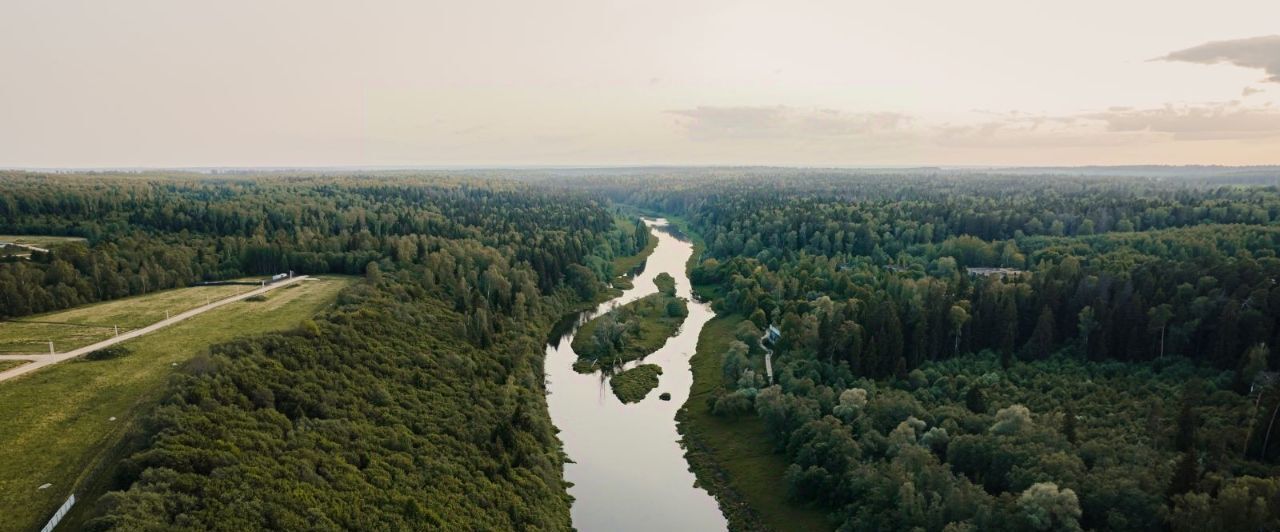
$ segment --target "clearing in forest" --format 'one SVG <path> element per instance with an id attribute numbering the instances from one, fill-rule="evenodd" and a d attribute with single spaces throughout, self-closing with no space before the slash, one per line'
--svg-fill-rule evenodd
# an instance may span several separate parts
<path id="1" fill-rule="evenodd" d="M 161 396 L 170 375 L 181 370 L 185 363 L 212 345 L 239 337 L 289 329 L 331 305 L 339 291 L 355 279 L 328 276 L 272 290 L 263 301 L 236 301 L 208 311 L 149 334 L 120 343 L 128 353 L 108 360 L 74 359 L 0 384 L 0 404 L 5 405 L 6 415 L 0 421 L 0 491 L 0 531 L 38 529 L 72 491 L 81 499 L 68 518 L 72 526 L 109 485 L 111 467 L 128 454 L 126 437 L 140 416 L 152 409 Z M 37 489 L 48 482 L 49 488 Z"/>
<path id="2" fill-rule="evenodd" d="M 252 290 L 257 287 L 248 285 L 220 285 L 181 288 L 82 306 L 71 309 L 24 317 L 0 323 L 0 354 L 44 354 L 49 352 L 48 342 L 52 341 L 56 351 L 60 353 L 108 339 L 116 334 L 116 327 L 123 333 L 161 321 L 168 315 L 176 315 L 208 303 Z"/>

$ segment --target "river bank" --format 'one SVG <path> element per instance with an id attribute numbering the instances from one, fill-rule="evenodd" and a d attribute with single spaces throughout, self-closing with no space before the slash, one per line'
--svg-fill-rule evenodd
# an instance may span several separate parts
<path id="1" fill-rule="evenodd" d="M 690 361 L 693 380 L 688 398 L 677 413 L 677 429 L 686 452 L 685 456 L 699 483 L 716 498 L 731 530 L 740 531 L 835 530 L 822 511 L 794 504 L 787 499 L 785 477 L 787 462 L 773 450 L 773 445 L 758 417 L 723 418 L 712 415 L 708 399 L 715 396 L 722 385 L 722 356 L 733 339 L 733 331 L 744 318 L 738 315 L 717 315 L 706 323 L 700 332 L 694 355 Z M 686 264 L 686 278 L 698 263 L 706 244 L 685 219 L 673 216 L 668 219 L 694 244 L 694 250 Z M 721 292 L 718 286 L 698 285 L 691 289 L 708 303 Z"/>
<path id="2" fill-rule="evenodd" d="M 726 530 L 726 523 L 714 498 L 699 486 L 685 459 L 674 421 L 677 409 L 686 401 L 692 382 L 689 363 L 703 325 L 715 315 L 707 304 L 694 301 L 685 266 L 693 254 L 693 245 L 662 219 L 645 222 L 653 229 L 659 242 L 633 281 L 633 288 L 591 310 L 570 317 L 549 340 L 544 360 L 548 407 L 569 461 L 563 471 L 575 501 L 571 510 L 574 526 L 580 530 Z M 677 295 L 691 300 L 684 325 L 659 350 L 634 363 L 655 364 L 664 369 L 658 390 L 636 403 L 624 404 L 612 393 L 607 372 L 577 373 L 571 367 L 578 357 L 570 345 L 579 326 L 597 315 L 658 291 L 653 279 L 663 271 L 675 277 Z M 670 393 L 670 402 L 659 399 L 662 393 Z"/>

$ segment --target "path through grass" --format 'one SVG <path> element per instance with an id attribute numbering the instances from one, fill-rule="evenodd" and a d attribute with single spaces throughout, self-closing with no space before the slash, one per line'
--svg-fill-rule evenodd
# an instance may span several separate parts
<path id="1" fill-rule="evenodd" d="M 82 500 L 72 514 L 90 509 L 95 501 L 85 493 L 86 488 L 101 484 L 101 479 L 90 476 L 103 463 L 118 460 L 117 449 L 127 431 L 159 400 L 169 376 L 188 360 L 212 344 L 243 336 L 288 329 L 330 305 L 340 289 L 352 282 L 352 278 L 327 277 L 270 292 L 266 301 L 232 303 L 122 344 L 133 352 L 118 359 L 95 361 L 79 359 L 52 366 L 0 384 L 0 403 L 6 412 L 0 419 L 0 531 L 37 530 L 73 490 Z M 37 490 L 44 483 L 52 483 L 51 488 Z"/>
<path id="2" fill-rule="evenodd" d="M 71 309 L 0 322 L 0 353 L 48 353 L 48 341 L 53 341 L 56 352 L 64 352 L 110 338 L 118 325 L 121 333 L 158 322 L 166 318 L 166 310 L 172 316 L 210 302 L 252 290 L 257 287 L 245 285 L 219 285 L 181 288 L 82 306 Z"/>

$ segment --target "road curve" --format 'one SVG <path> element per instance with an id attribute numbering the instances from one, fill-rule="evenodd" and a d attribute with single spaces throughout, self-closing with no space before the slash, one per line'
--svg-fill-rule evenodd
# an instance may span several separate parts
<path id="1" fill-rule="evenodd" d="M 224 305 L 245 299 L 284 286 L 307 279 L 309 276 L 301 275 L 261 287 L 257 289 L 213 302 L 181 313 L 142 328 L 136 329 L 93 344 L 62 353 L 47 355 L 0 355 L 0 360 L 23 360 L 31 362 L 0 373 L 0 382 L 55 364 L 84 355 L 97 350 L 144 335 Z"/>

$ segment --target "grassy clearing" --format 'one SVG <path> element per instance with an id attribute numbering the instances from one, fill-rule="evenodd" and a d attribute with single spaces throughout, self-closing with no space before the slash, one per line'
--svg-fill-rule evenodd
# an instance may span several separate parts
<path id="1" fill-rule="evenodd" d="M 773 444 L 758 417 L 723 418 L 712 415 L 708 400 L 722 388 L 722 355 L 734 339 L 734 330 L 744 317 L 735 315 L 713 318 L 701 331 L 695 355 L 690 359 L 694 378 L 689 399 L 677 414 L 678 429 L 686 444 L 686 457 L 700 484 L 718 498 L 732 530 L 795 530 L 800 531 L 833 530 L 823 512 L 789 502 L 786 498 L 784 474 L 788 464 L 782 456 L 773 452 Z"/>
<path id="2" fill-rule="evenodd" d="M 102 361 L 75 360 L 52 366 L 0 384 L 0 402 L 7 412 L 0 422 L 0 494 L 0 530 L 36 530 L 73 491 L 81 500 L 71 515 L 88 510 L 109 481 L 109 471 L 123 454 L 124 439 L 138 420 L 160 398 L 169 376 L 182 364 L 212 344 L 243 336 L 288 329 L 331 304 L 339 290 L 352 282 L 354 278 L 326 277 L 321 280 L 300 282 L 300 288 L 275 290 L 267 301 L 253 303 L 241 301 L 220 307 L 156 332 L 121 344 L 132 350 L 128 356 Z M 53 486 L 42 491 L 35 488 L 47 482 Z"/>
<path id="3" fill-rule="evenodd" d="M 0 371 L 3 371 L 17 367 L 27 363 L 27 361 L 19 360 L 0 360 Z"/>
<path id="4" fill-rule="evenodd" d="M 48 341 L 53 341 L 57 352 L 63 352 L 109 338 L 115 334 L 114 326 L 119 326 L 121 333 L 164 320 L 167 311 L 172 315 L 218 300 L 255 289 L 247 285 L 223 285 L 190 287 L 164 291 L 122 299 L 92 304 L 67 310 L 26 317 L 0 323 L 0 352 L 19 353 L 48 353 Z"/>
<path id="5" fill-rule="evenodd" d="M 28 245 L 47 248 L 61 244 L 77 242 L 85 242 L 86 239 L 78 237 L 47 236 L 39 235 L 4 235 L 0 234 L 0 242 Z"/>
<path id="6" fill-rule="evenodd" d="M 580 372 L 590 372 L 602 365 L 618 364 L 642 358 L 661 348 L 669 338 L 675 334 L 687 315 L 687 303 L 682 299 L 660 293 L 655 293 L 617 308 L 593 319 L 582 326 L 575 335 L 572 345 L 580 360 L 573 366 Z M 680 311 L 678 316 L 671 313 L 671 305 L 678 307 Z"/>
<path id="7" fill-rule="evenodd" d="M 610 385 L 613 392 L 623 403 L 634 403 L 643 400 L 659 383 L 659 377 L 663 371 L 661 367 L 655 364 L 642 364 L 613 375 L 610 379 Z"/>

